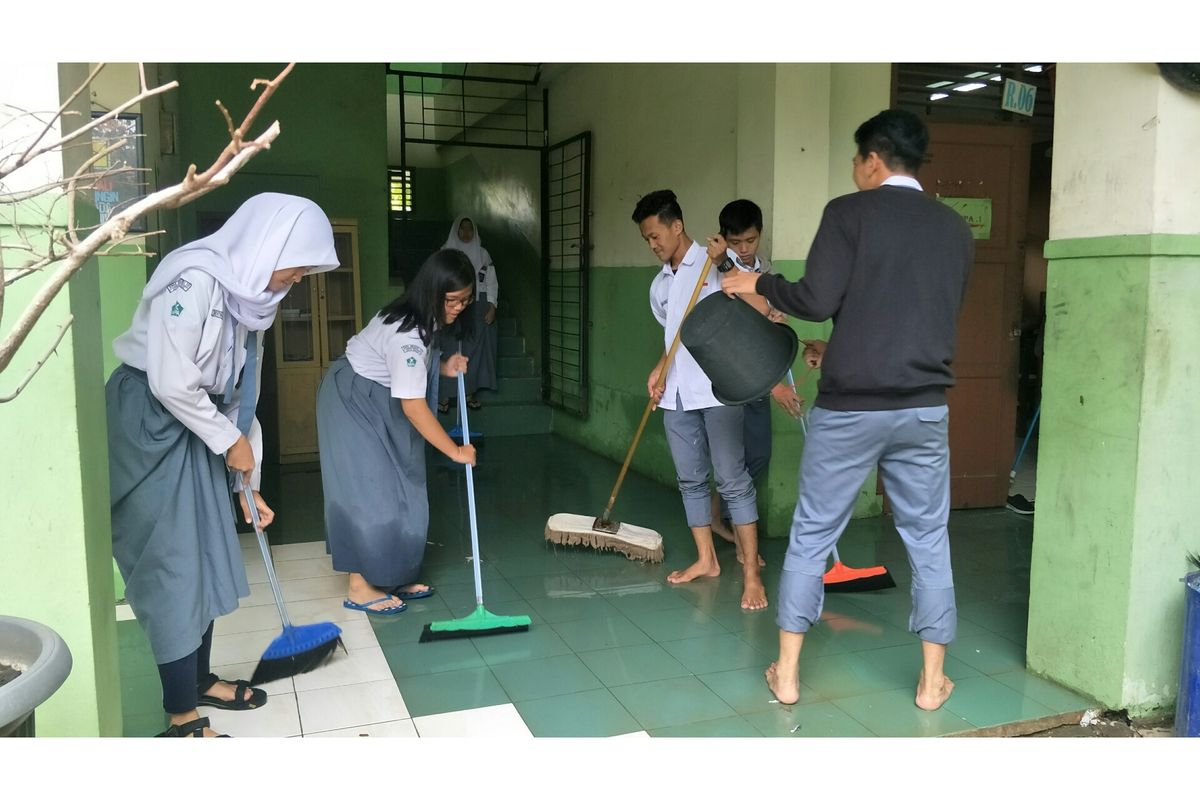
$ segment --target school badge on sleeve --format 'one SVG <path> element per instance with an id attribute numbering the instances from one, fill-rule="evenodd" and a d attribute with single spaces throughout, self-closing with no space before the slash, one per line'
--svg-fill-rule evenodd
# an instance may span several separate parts
<path id="1" fill-rule="evenodd" d="M 171 308 L 170 313 L 172 317 L 178 317 L 182 312 L 185 308 L 177 301 Z"/>

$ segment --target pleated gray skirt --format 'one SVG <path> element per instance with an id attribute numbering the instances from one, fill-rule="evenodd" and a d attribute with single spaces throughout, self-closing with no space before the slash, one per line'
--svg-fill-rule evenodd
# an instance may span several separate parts
<path id="1" fill-rule="evenodd" d="M 171 415 L 151 393 L 145 373 L 123 364 L 108 378 L 106 393 L 113 553 L 126 585 L 126 598 L 146 634 L 157 664 L 169 663 L 189 655 L 200 646 L 202 635 L 215 618 L 234 611 L 249 591 L 242 555 L 234 524 L 232 500 L 223 456 L 211 452 L 202 440 Z"/>
<path id="2" fill-rule="evenodd" d="M 400 401 L 392 397 L 389 388 L 357 374 L 345 358 L 335 361 L 322 381 L 317 398 L 317 420 L 327 545 L 335 571 L 359 573 L 370 583 L 384 590 L 416 581 L 422 565 L 427 539 L 429 512 L 426 478 L 425 441 L 404 415 Z M 438 352 L 432 353 L 432 370 L 439 366 Z"/>

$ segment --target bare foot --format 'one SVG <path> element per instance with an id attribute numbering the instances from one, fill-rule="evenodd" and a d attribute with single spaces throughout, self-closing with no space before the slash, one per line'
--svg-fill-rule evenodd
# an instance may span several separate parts
<path id="1" fill-rule="evenodd" d="M 744 561 L 740 545 L 736 542 L 737 546 L 736 560 L 739 565 L 744 565 Z M 761 568 L 766 566 L 766 562 L 760 554 L 758 557 L 758 566 Z"/>
<path id="2" fill-rule="evenodd" d="M 735 534 L 731 529 L 719 515 L 713 515 L 710 526 L 714 534 L 727 542 L 736 543 Z"/>
<path id="3" fill-rule="evenodd" d="M 764 673 L 769 688 L 781 704 L 791 705 L 797 702 L 799 697 L 799 686 L 798 675 L 785 676 L 777 669 L 778 662 L 772 662 Z"/>
<path id="4" fill-rule="evenodd" d="M 758 610 L 765 609 L 768 604 L 764 586 L 756 571 L 752 576 L 747 574 L 745 581 L 745 586 L 741 601 L 741 608 L 748 610 Z"/>
<path id="5" fill-rule="evenodd" d="M 667 576 L 668 582 L 673 584 L 686 583 L 698 578 L 707 577 L 716 577 L 720 575 L 720 568 L 715 559 L 709 560 L 699 560 L 686 569 L 674 571 Z"/>
<path id="6" fill-rule="evenodd" d="M 923 673 L 918 683 L 915 699 L 915 704 L 920 708 L 927 711 L 934 711 L 941 707 L 950 696 L 955 684 L 948 677 L 942 676 L 940 680 L 926 685 Z"/>

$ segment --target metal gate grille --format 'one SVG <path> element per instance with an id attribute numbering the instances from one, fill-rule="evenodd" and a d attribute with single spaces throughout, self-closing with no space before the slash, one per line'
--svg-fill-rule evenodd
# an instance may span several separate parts
<path id="1" fill-rule="evenodd" d="M 543 394 L 547 404 L 585 418 L 588 410 L 587 334 L 588 322 L 588 287 L 587 272 L 589 257 L 590 131 L 547 148 L 544 154 L 543 172 L 546 220 L 543 233 L 544 271 L 544 369 Z"/>

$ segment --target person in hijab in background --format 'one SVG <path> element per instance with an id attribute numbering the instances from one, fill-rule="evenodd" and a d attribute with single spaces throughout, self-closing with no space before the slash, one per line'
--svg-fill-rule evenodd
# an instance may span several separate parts
<path id="1" fill-rule="evenodd" d="M 290 195 L 266 193 L 250 197 L 217 232 L 174 250 L 164 258 L 147 283 L 129 329 L 112 342 L 120 364 L 106 384 L 113 553 L 126 585 L 126 597 L 147 637 L 158 667 L 170 726 L 159 737 L 203 737 L 216 735 L 197 711 L 197 705 L 244 711 L 265 705 L 267 694 L 244 681 L 226 682 L 208 671 L 214 619 L 236 609 L 249 590 L 229 492 L 237 491 L 247 523 L 251 516 L 240 491 L 243 481 L 249 480 L 262 525 L 270 524 L 274 513 L 259 495 L 262 438 L 255 412 L 259 392 L 264 338 L 286 293 L 306 275 L 338 267 L 331 224 L 313 201 Z"/>
<path id="2" fill-rule="evenodd" d="M 495 322 L 498 303 L 498 283 L 490 254 L 482 246 L 478 230 L 470 218 L 461 215 L 455 220 L 443 248 L 462 251 L 467 255 L 476 272 L 476 291 L 472 307 L 465 311 L 473 317 L 472 333 L 461 341 L 462 353 L 470 360 L 471 368 L 465 375 L 468 407 L 474 410 L 482 408 L 476 396 L 479 389 L 497 390 L 498 333 Z M 455 382 L 444 378 L 440 390 L 441 400 L 438 405 L 439 413 L 447 413 L 456 393 Z M 449 341 L 442 344 L 448 353 L 454 350 Z"/>
<path id="3" fill-rule="evenodd" d="M 434 415 L 440 376 L 455 377 L 468 369 L 468 359 L 458 353 L 440 361 L 437 332 L 444 328 L 458 339 L 460 329 L 473 321 L 465 314 L 475 293 L 473 265 L 462 252 L 443 248 L 428 258 L 402 296 L 382 308 L 347 344 L 345 356 L 335 361 L 321 382 L 317 398 L 317 424 L 324 500 L 327 547 L 335 571 L 349 573 L 345 607 L 374 616 L 393 616 L 407 610 L 406 601 L 433 596 L 434 588 L 415 582 L 423 565 L 429 521 L 425 441 L 458 464 L 475 464 L 474 446 L 455 444 Z"/>

